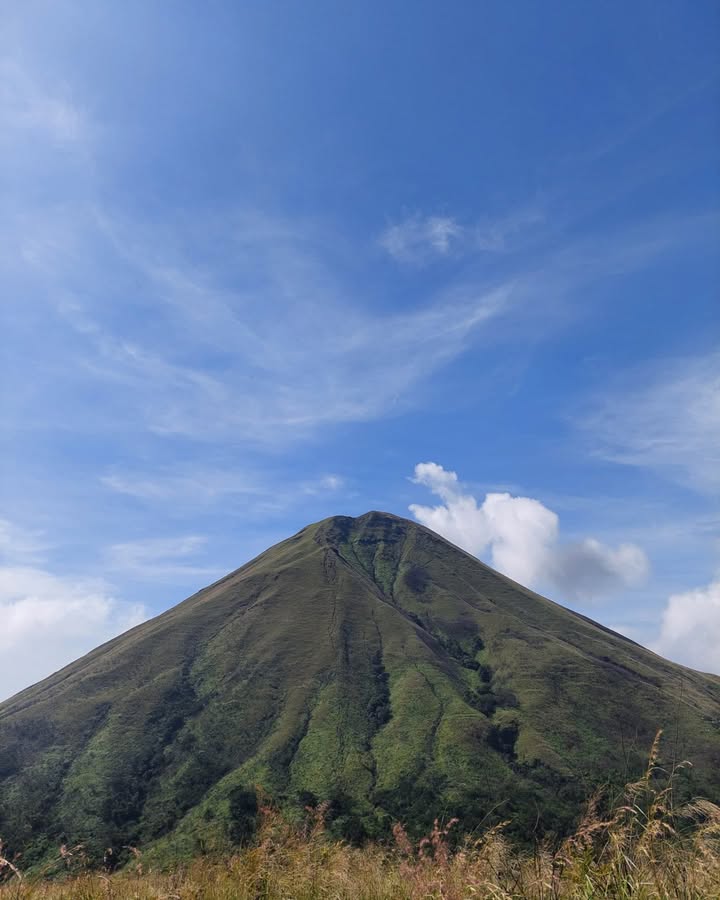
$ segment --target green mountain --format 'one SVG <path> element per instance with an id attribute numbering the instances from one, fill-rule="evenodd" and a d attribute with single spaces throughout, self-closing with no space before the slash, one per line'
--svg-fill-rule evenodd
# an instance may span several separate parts
<path id="1" fill-rule="evenodd" d="M 347 836 L 382 835 L 394 819 L 419 830 L 437 815 L 457 815 L 466 830 L 510 817 L 518 834 L 561 833 L 571 825 L 581 802 L 598 782 L 623 782 L 640 771 L 657 728 L 665 728 L 665 761 L 693 760 L 682 789 L 720 801 L 720 679 L 672 664 L 631 641 L 512 582 L 424 527 L 391 515 L 372 512 L 357 518 L 335 517 L 310 526 L 169 611 L 110 642 L 0 705 L 0 835 L 29 860 L 38 859 L 62 842 L 84 842 L 90 847 L 138 845 L 163 853 L 192 853 L 242 836 L 253 813 L 252 787 L 258 785 L 293 816 L 315 801 L 330 800 L 331 828 Z"/>

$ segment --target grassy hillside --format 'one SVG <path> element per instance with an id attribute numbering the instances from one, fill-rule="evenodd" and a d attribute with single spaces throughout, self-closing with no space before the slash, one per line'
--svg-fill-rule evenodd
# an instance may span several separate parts
<path id="1" fill-rule="evenodd" d="M 603 819 L 598 816 L 597 797 L 588 803 L 576 831 L 557 846 L 539 842 L 527 849 L 508 842 L 502 823 L 458 842 L 451 841 L 456 821 L 435 822 L 428 835 L 414 842 L 400 823 L 394 825 L 391 838 L 383 843 L 367 842 L 360 848 L 330 838 L 325 831 L 325 806 L 309 811 L 305 821 L 294 825 L 270 806 L 259 809 L 254 840 L 231 853 L 201 858 L 160 870 L 147 865 L 144 855 L 135 848 L 130 864 L 120 871 L 95 872 L 84 847 L 63 848 L 40 872 L 23 875 L 21 861 L 4 859 L 0 845 L 0 900 L 77 900 L 173 898 L 177 900 L 288 900 L 362 900 L 469 900 L 480 896 L 513 900 L 588 900 L 592 897 L 613 900 L 714 900 L 720 895 L 720 808 L 705 801 L 683 806 L 673 803 L 678 770 L 669 776 L 657 768 L 657 741 L 650 752 L 648 769 L 638 781 L 627 785 L 615 808 Z"/>
<path id="2" fill-rule="evenodd" d="M 643 755 L 658 728 L 665 728 L 667 761 L 693 758 L 677 790 L 720 800 L 720 679 L 671 664 L 628 640 L 517 585 L 419 525 L 386 514 L 370 513 L 358 518 L 337 517 L 312 525 L 168 612 L 124 634 L 0 706 L 0 834 L 30 860 L 43 858 L 64 841 L 94 847 L 142 845 L 159 856 L 189 855 L 241 840 L 254 814 L 255 784 L 293 817 L 310 805 L 327 800 L 330 831 L 352 839 L 383 836 L 395 819 L 406 822 L 412 833 L 427 829 L 435 815 L 456 815 L 465 831 L 508 817 L 517 836 L 564 833 L 573 826 L 579 803 L 599 781 L 623 783 L 643 768 Z"/>

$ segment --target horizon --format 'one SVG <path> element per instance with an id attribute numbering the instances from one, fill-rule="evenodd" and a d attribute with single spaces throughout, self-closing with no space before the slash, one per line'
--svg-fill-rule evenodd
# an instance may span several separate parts
<path id="1" fill-rule="evenodd" d="M 720 134 L 720 10 L 715 3 L 610 4 L 582 10 L 569 3 L 496 5 L 401 3 L 359 9 L 350 4 L 176 5 L 172 17 L 135 0 L 116 8 L 81 2 L 34 0 L 6 12 L 0 44 L 0 126 L 3 334 L 0 404 L 0 701 L 51 674 L 112 637 L 162 612 L 312 522 L 368 507 L 419 523 L 526 587 L 682 665 L 720 675 L 720 171 L 716 165 Z"/>

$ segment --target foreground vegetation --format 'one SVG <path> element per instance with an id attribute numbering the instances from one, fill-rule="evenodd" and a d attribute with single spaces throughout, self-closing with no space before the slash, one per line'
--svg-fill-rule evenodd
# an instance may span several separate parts
<path id="1" fill-rule="evenodd" d="M 644 778 L 627 786 L 624 795 L 608 816 L 600 816 L 601 797 L 593 796 L 575 833 L 555 848 L 538 844 L 533 851 L 517 849 L 505 838 L 503 825 L 494 826 L 481 836 L 453 842 L 454 819 L 434 826 L 428 837 L 413 843 L 400 823 L 395 825 L 393 846 L 370 844 L 360 848 L 327 838 L 324 821 L 326 808 L 308 809 L 308 820 L 301 826 L 291 824 L 276 810 L 263 806 L 253 843 L 225 858 L 200 858 L 170 871 L 146 871 L 141 852 L 131 847 L 131 862 L 120 872 L 101 874 L 91 871 L 83 847 L 61 848 L 58 859 L 39 874 L 22 876 L 20 859 L 10 860 L 0 856 L 0 900 L 93 900 L 97 898 L 177 900 L 310 900 L 314 898 L 392 900 L 484 898 L 524 898 L 531 900 L 562 900 L 566 898 L 660 898 L 670 900 L 695 900 L 720 897 L 720 807 L 702 799 L 678 808 L 672 793 L 678 770 L 667 775 L 658 767 L 657 739 Z"/>

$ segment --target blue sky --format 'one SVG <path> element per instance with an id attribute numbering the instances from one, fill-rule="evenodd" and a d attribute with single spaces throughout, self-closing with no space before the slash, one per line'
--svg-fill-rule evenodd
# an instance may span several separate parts
<path id="1" fill-rule="evenodd" d="M 7 696 L 144 617 L 158 613 L 313 520 L 380 509 L 419 519 L 512 576 L 685 664 L 720 673 L 720 171 L 720 10 L 715 3 L 425 2 L 99 3 L 55 1 L 7 8 L 0 43 L 0 286 L 2 297 L 0 492 L 0 696 Z"/>

